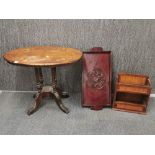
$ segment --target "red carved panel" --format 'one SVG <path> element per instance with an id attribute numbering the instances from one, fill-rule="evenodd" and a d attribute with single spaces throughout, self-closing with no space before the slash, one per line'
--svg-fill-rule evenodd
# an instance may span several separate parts
<path id="1" fill-rule="evenodd" d="M 95 110 L 97 110 L 101 109 L 105 106 L 111 106 L 111 52 L 109 51 L 102 51 L 102 48 L 91 48 L 93 49 L 89 52 L 84 52 L 83 57 L 83 64 L 82 83 L 82 106 L 86 107 L 90 107 Z"/>

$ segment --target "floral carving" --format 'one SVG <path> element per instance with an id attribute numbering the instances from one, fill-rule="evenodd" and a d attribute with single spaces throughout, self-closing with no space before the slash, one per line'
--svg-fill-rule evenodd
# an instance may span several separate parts
<path id="1" fill-rule="evenodd" d="M 88 78 L 88 79 L 87 83 L 89 87 L 97 89 L 103 89 L 104 88 L 106 79 L 105 76 L 104 72 L 100 69 L 98 68 L 94 68 L 92 71 L 88 72 L 87 76 Z"/>

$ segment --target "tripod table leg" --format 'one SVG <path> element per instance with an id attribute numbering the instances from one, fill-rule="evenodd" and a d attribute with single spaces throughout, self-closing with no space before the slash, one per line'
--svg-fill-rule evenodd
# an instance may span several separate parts
<path id="1" fill-rule="evenodd" d="M 33 104 L 33 108 L 32 106 L 27 112 L 28 115 L 30 115 L 37 111 L 39 108 L 41 103 L 42 95 L 43 94 L 40 93 L 36 94 L 34 106 Z"/>
<path id="2" fill-rule="evenodd" d="M 69 109 L 66 107 L 65 106 L 62 102 L 60 95 L 59 96 L 58 92 L 55 91 L 53 92 L 52 93 L 54 97 L 55 101 L 60 109 L 64 112 L 68 114 L 69 113 Z"/>
<path id="3" fill-rule="evenodd" d="M 52 78 L 52 83 L 53 91 L 51 92 L 54 97 L 55 101 L 60 109 L 64 112 L 67 113 L 69 113 L 69 109 L 64 106 L 64 104 L 63 104 L 60 96 L 57 89 L 57 85 L 56 72 L 56 68 L 54 67 L 55 68 L 51 68 Z"/>

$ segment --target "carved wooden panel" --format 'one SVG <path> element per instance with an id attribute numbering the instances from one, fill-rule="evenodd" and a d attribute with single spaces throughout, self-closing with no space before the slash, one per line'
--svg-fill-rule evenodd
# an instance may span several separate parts
<path id="1" fill-rule="evenodd" d="M 84 52 L 83 57 L 83 65 L 82 84 L 82 106 L 86 107 L 90 107 L 95 110 L 97 110 L 101 109 L 105 106 L 110 106 L 111 104 L 111 62 L 110 58 L 111 56 L 111 52 L 109 51 L 102 51 L 102 49 L 100 48 L 95 49 L 97 48 L 93 49 L 89 52 Z"/>

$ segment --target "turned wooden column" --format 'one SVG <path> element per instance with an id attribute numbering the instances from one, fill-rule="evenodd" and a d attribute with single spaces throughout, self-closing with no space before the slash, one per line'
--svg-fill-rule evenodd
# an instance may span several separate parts
<path id="1" fill-rule="evenodd" d="M 43 86 L 43 77 L 41 68 L 35 68 L 35 72 L 36 84 L 37 89 L 38 93 L 40 93 Z"/>
<path id="2" fill-rule="evenodd" d="M 54 90 L 56 89 L 57 85 L 56 71 L 56 67 L 52 67 L 54 68 L 51 68 L 51 72 L 52 80 L 52 86 Z"/>
<path id="3" fill-rule="evenodd" d="M 38 68 L 39 74 L 39 78 L 41 86 L 42 88 L 43 86 L 43 78 L 42 69 L 40 68 Z"/>

